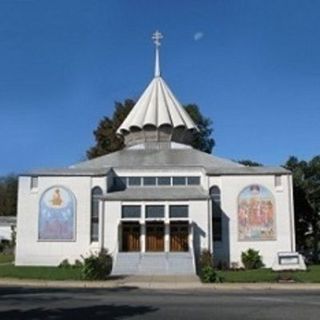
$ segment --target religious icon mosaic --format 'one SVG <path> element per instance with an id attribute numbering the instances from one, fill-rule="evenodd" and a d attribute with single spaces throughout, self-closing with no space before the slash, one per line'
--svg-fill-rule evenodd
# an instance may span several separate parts
<path id="1" fill-rule="evenodd" d="M 272 193 L 266 188 L 260 185 L 250 185 L 241 191 L 238 198 L 238 236 L 240 241 L 251 241 L 272 240 L 276 240 L 275 219 L 275 205 Z"/>
<path id="2" fill-rule="evenodd" d="M 75 236 L 75 199 L 73 193 L 65 188 L 60 186 L 58 187 L 53 187 L 44 192 L 40 200 L 39 227 L 39 240 L 47 240 L 68 241 L 74 240 Z"/>

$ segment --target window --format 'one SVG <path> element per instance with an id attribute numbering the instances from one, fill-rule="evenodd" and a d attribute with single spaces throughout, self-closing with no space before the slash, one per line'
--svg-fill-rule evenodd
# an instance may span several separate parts
<path id="1" fill-rule="evenodd" d="M 141 177 L 129 177 L 129 186 L 141 186 Z"/>
<path id="2" fill-rule="evenodd" d="M 162 205 L 156 205 L 152 206 L 146 206 L 146 218 L 164 218 L 164 206 Z"/>
<path id="3" fill-rule="evenodd" d="M 99 187 L 95 187 L 92 189 L 91 196 L 91 242 L 98 241 L 99 239 L 99 196 L 103 193 L 101 188 Z"/>
<path id="4" fill-rule="evenodd" d="M 141 216 L 141 206 L 137 205 L 125 206 L 127 205 L 123 206 L 122 207 L 122 218 L 140 218 Z"/>
<path id="5" fill-rule="evenodd" d="M 219 187 L 215 186 L 214 186 L 210 188 L 210 195 L 212 203 L 212 221 L 213 237 L 213 241 L 222 241 L 222 220 L 221 199 L 221 193 Z"/>
<path id="6" fill-rule="evenodd" d="M 281 187 L 282 186 L 282 182 L 281 179 L 282 181 L 281 177 L 282 179 L 281 175 L 276 175 L 275 178 L 275 187 Z"/>
<path id="7" fill-rule="evenodd" d="M 187 184 L 190 185 L 200 185 L 200 177 L 187 177 Z"/>
<path id="8" fill-rule="evenodd" d="M 30 186 L 31 189 L 37 189 L 38 187 L 38 177 L 31 177 Z"/>
<path id="9" fill-rule="evenodd" d="M 144 177 L 143 180 L 143 185 L 146 186 L 155 186 L 156 184 L 156 177 Z"/>
<path id="10" fill-rule="evenodd" d="M 223 241 L 222 240 L 222 219 L 217 217 L 213 217 L 213 240 L 217 242 Z"/>
<path id="11" fill-rule="evenodd" d="M 170 186 L 171 184 L 171 178 L 169 177 L 158 177 L 158 185 L 161 186 Z"/>
<path id="12" fill-rule="evenodd" d="M 169 214 L 170 218 L 188 218 L 189 214 L 188 213 L 188 206 L 186 205 L 171 205 L 169 209 Z"/>
<path id="13" fill-rule="evenodd" d="M 186 177 L 173 177 L 173 185 L 186 185 Z"/>

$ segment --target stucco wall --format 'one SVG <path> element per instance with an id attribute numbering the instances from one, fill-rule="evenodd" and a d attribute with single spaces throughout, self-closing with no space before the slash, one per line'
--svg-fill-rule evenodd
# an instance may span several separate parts
<path id="1" fill-rule="evenodd" d="M 221 204 L 223 212 L 222 237 L 223 242 L 215 242 L 212 246 L 211 234 L 211 201 L 175 201 L 170 203 L 175 204 L 189 204 L 189 217 L 194 226 L 194 246 L 197 254 L 203 249 L 213 249 L 216 263 L 220 260 L 229 263 L 235 262 L 241 264 L 241 252 L 251 248 L 259 250 L 266 266 L 271 266 L 277 252 L 294 250 L 293 213 L 292 203 L 291 176 L 283 175 L 281 187 L 275 187 L 274 175 L 258 176 L 217 176 L 205 177 L 203 169 L 191 169 L 185 168 L 178 171 L 173 169 L 163 170 L 119 170 L 115 173 L 119 175 L 162 176 L 174 175 L 178 176 L 201 175 L 201 186 L 209 192 L 210 186 L 217 185 L 221 190 Z M 101 243 L 97 242 L 91 243 L 90 238 L 91 189 L 96 186 L 100 186 L 105 193 L 108 180 L 104 177 L 95 178 L 85 177 L 39 177 L 38 189 L 30 190 L 30 177 L 21 177 L 19 180 L 16 265 L 58 265 L 62 260 L 67 258 L 70 262 L 89 252 L 99 248 Z M 238 234 L 238 195 L 246 187 L 253 184 L 258 184 L 267 188 L 273 194 L 275 203 L 276 239 L 265 241 L 239 241 Z M 74 241 L 38 241 L 39 201 L 44 191 L 53 186 L 62 186 L 69 189 L 74 194 L 76 201 L 76 236 Z M 101 203 L 100 218 L 100 239 L 103 239 L 103 244 L 112 255 L 117 252 L 119 243 L 119 227 L 121 216 L 121 205 L 134 202 L 108 201 Z M 170 202 L 164 201 L 160 202 L 136 202 L 144 206 L 148 204 L 163 204 L 168 208 Z"/>
<path id="2" fill-rule="evenodd" d="M 209 182 L 209 186 L 218 185 L 221 190 L 221 205 L 223 213 L 223 242 L 215 242 L 214 247 L 216 261 L 225 261 L 229 263 L 237 262 L 240 267 L 241 263 L 241 253 L 249 248 L 259 250 L 264 262 L 267 267 L 271 266 L 275 257 L 277 252 L 282 251 L 288 251 L 295 250 L 293 224 L 294 226 L 291 193 L 291 176 L 285 175 L 282 176 L 282 187 L 275 187 L 275 178 L 271 175 L 266 176 L 236 176 L 210 177 Z M 238 197 L 240 192 L 246 187 L 253 184 L 258 184 L 267 188 L 273 194 L 275 203 L 275 210 L 276 240 L 247 241 L 240 241 L 238 235 Z"/>
<path id="3" fill-rule="evenodd" d="M 19 177 L 17 229 L 16 265 L 57 265 L 63 260 L 68 258 L 70 262 L 76 259 L 80 259 L 80 255 L 86 254 L 92 249 L 97 247 L 97 243 L 90 243 L 90 191 L 93 186 L 100 185 L 104 191 L 107 184 L 105 178 L 73 177 L 39 177 L 38 185 L 38 189 L 30 189 L 30 177 Z M 76 200 L 75 241 L 39 241 L 38 236 L 39 202 L 41 195 L 52 186 L 62 186 L 69 189 L 74 195 Z"/>

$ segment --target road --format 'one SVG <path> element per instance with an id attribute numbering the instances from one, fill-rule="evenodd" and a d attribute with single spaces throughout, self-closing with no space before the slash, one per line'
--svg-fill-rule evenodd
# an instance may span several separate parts
<path id="1" fill-rule="evenodd" d="M 11 287 L 0 287 L 0 320 L 31 319 L 70 319 L 74 320 L 89 319 L 159 319 L 163 320 L 176 319 L 194 319 L 201 320 L 206 319 L 215 320 L 236 319 L 247 320 L 270 319 L 275 320 L 280 319 L 293 320 L 297 319 L 318 320 L 320 316 L 320 291 L 281 291 L 277 290 L 253 291 L 234 291 L 201 289 L 193 290 L 168 291 L 162 290 L 144 290 L 133 287 L 106 289 L 78 289 Z"/>

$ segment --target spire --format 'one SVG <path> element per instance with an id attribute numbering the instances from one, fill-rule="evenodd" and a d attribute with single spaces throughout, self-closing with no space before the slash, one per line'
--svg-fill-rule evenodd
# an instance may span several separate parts
<path id="1" fill-rule="evenodd" d="M 199 130 L 185 109 L 176 98 L 160 75 L 159 51 L 160 41 L 163 37 L 158 30 L 152 36 L 155 46 L 155 72 L 154 77 L 126 118 L 118 128 L 117 133 L 123 136 L 125 140 L 125 144 L 129 146 L 137 144 L 155 142 L 175 142 L 187 144 L 191 144 L 194 133 Z"/>
<path id="2" fill-rule="evenodd" d="M 158 31 L 157 31 L 153 34 L 152 39 L 154 40 L 155 48 L 155 72 L 154 76 L 156 77 L 160 77 L 160 69 L 159 52 L 159 48 L 161 44 L 160 41 L 163 37 L 163 35 Z"/>

